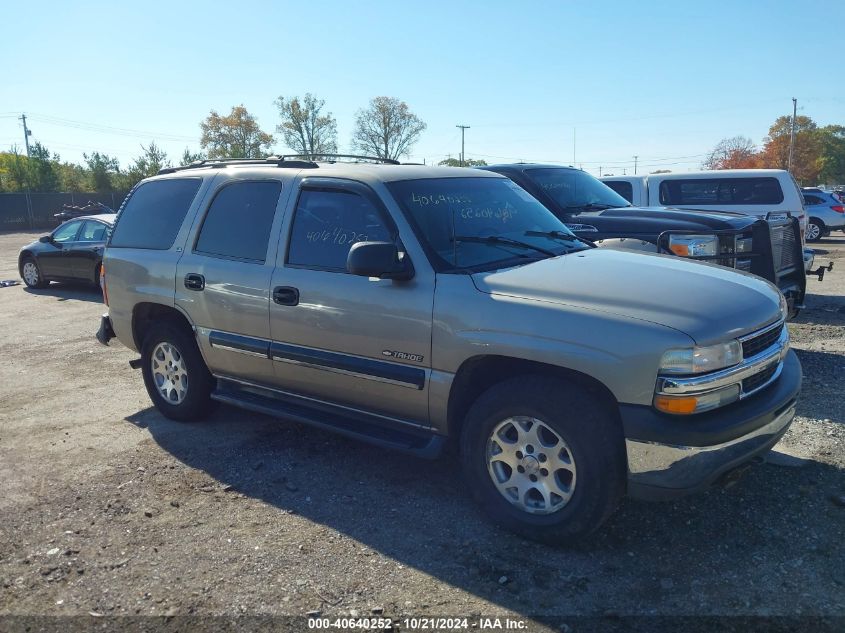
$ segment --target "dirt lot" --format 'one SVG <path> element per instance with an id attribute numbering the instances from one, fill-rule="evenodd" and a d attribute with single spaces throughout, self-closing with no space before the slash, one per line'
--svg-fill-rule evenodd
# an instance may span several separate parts
<path id="1" fill-rule="evenodd" d="M 800 458 L 755 466 L 736 485 L 672 503 L 650 504 L 628 501 L 594 539 L 573 549 L 543 547 L 497 531 L 476 512 L 462 488 L 455 464 L 446 459 L 432 463 L 389 453 L 311 429 L 223 406 L 206 424 L 169 422 L 151 408 L 139 373 L 127 365 L 135 355 L 116 343 L 105 349 L 92 338 L 103 308 L 97 291 L 56 285 L 41 291 L 0 287 L 0 593 L 0 614 L 77 615 L 301 615 L 314 610 L 326 615 L 509 615 L 523 619 L 545 617 L 557 628 L 579 615 L 757 615 L 845 616 L 845 398 L 845 235 L 818 244 L 817 261 L 832 259 L 837 267 L 822 284 L 810 278 L 807 308 L 789 328 L 804 367 L 805 385 L 797 420 L 777 450 Z M 37 235 L 0 234 L 0 279 L 17 278 L 17 249 Z"/>

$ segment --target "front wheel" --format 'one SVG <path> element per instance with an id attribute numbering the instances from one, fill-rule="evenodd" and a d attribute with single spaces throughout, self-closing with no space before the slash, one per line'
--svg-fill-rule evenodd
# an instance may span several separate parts
<path id="1" fill-rule="evenodd" d="M 26 286 L 35 289 L 41 289 L 46 287 L 49 282 L 44 279 L 37 263 L 33 257 L 28 256 L 23 262 L 21 269 L 22 277 Z"/>
<path id="2" fill-rule="evenodd" d="M 200 419 L 211 410 L 213 403 L 210 396 L 214 386 L 214 379 L 204 362 L 192 333 L 184 327 L 168 321 L 154 326 L 142 344 L 142 372 L 148 394 L 158 410 L 168 418 L 185 421 Z"/>
<path id="3" fill-rule="evenodd" d="M 506 380 L 485 392 L 472 406 L 464 424 L 461 440 L 461 460 L 470 491 L 485 513 L 500 525 L 526 538 L 560 544 L 570 543 L 594 531 L 610 516 L 624 492 L 626 480 L 626 461 L 621 427 L 606 404 L 580 386 L 544 376 L 526 376 Z"/>

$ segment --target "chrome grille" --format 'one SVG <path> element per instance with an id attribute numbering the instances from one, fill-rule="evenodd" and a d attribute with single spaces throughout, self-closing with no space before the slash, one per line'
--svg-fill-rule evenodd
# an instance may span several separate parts
<path id="1" fill-rule="evenodd" d="M 797 266 L 795 258 L 797 237 L 795 234 L 795 226 L 791 221 L 789 224 L 781 225 L 776 225 L 770 224 L 771 240 L 774 266 L 777 271 Z"/>
<path id="2" fill-rule="evenodd" d="M 764 330 L 760 333 L 752 336 L 742 341 L 743 356 L 744 360 L 755 356 L 775 344 L 780 337 L 785 326 L 782 322 Z"/>

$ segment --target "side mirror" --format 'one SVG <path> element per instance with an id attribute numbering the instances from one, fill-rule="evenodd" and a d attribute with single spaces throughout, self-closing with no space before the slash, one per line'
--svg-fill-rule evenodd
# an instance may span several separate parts
<path id="1" fill-rule="evenodd" d="M 39 242 L 42 243 L 53 243 L 53 239 L 51 235 L 46 235 L 39 238 Z"/>
<path id="2" fill-rule="evenodd" d="M 347 271 L 351 274 L 368 277 L 375 277 L 384 279 L 409 280 L 414 276 L 413 268 L 408 263 L 399 260 L 398 250 L 395 244 L 388 242 L 377 242 L 358 242 L 351 247 L 347 259 Z"/>

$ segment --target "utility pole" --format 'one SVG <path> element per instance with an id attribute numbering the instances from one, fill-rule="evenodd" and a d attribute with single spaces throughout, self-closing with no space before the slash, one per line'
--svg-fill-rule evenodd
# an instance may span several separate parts
<path id="1" fill-rule="evenodd" d="M 787 170 L 792 173 L 793 154 L 794 146 L 795 129 L 796 125 L 797 105 L 797 99 L 792 97 L 793 105 L 793 114 L 791 123 L 790 140 L 788 159 L 788 166 Z"/>
<path id="2" fill-rule="evenodd" d="M 28 159 L 30 155 L 29 138 L 30 134 L 31 136 L 31 131 L 27 128 L 26 121 L 26 115 L 22 113 L 22 115 L 18 118 L 22 121 L 23 125 L 25 140 L 25 145 Z"/>
<path id="3" fill-rule="evenodd" d="M 634 173 L 636 176 L 637 172 L 637 167 L 638 155 L 635 155 L 633 156 L 634 160 Z"/>
<path id="4" fill-rule="evenodd" d="M 471 127 L 467 125 L 456 125 L 456 127 L 461 129 L 462 145 L 460 160 L 460 166 L 464 166 L 465 158 L 465 130 Z"/>
<path id="5" fill-rule="evenodd" d="M 577 129 L 573 127 L 573 166 L 575 165 L 576 161 L 576 135 Z"/>
<path id="6" fill-rule="evenodd" d="M 602 175 L 602 168 L 600 165 L 598 169 L 598 173 L 599 179 Z"/>

